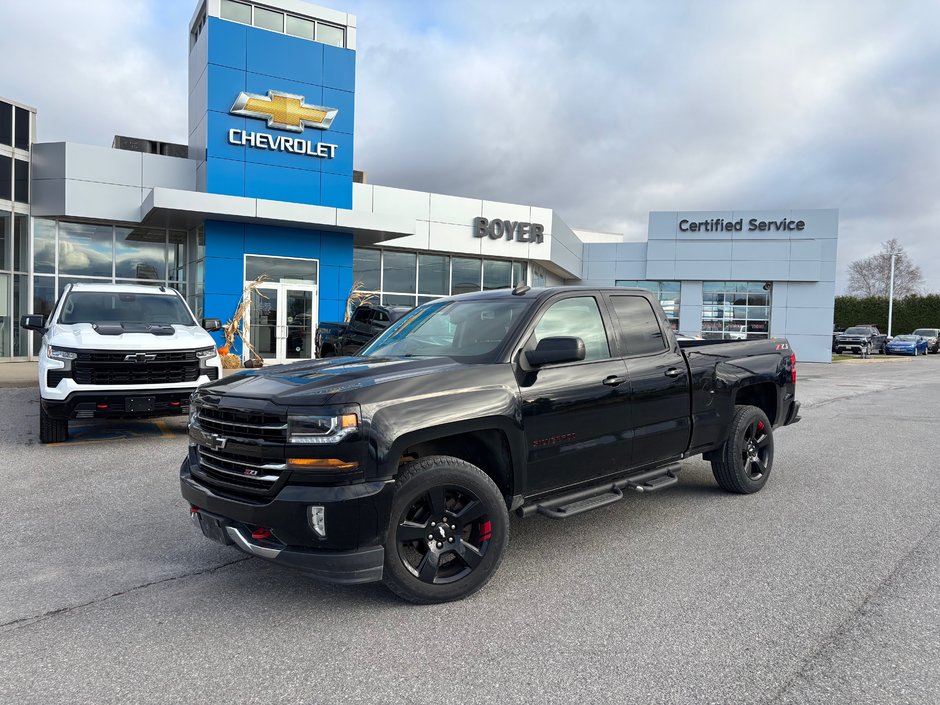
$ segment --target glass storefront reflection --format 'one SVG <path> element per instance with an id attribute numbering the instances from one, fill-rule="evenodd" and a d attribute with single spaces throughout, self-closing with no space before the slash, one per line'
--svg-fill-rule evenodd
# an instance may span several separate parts
<path id="1" fill-rule="evenodd" d="M 60 274 L 67 274 L 100 277 L 108 277 L 112 276 L 113 250 L 113 228 L 109 226 L 82 223 L 60 222 L 58 232 L 58 265 Z"/>

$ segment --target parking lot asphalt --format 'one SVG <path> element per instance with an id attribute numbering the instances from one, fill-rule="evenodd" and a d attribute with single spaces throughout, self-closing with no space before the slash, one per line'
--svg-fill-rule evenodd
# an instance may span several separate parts
<path id="1" fill-rule="evenodd" d="M 717 489 L 708 465 L 699 459 L 684 462 L 679 487 L 649 496 L 631 495 L 621 502 L 559 523 L 540 517 L 512 521 L 509 549 L 498 575 L 483 591 L 462 602 L 418 608 L 401 602 L 380 586 L 339 587 L 320 584 L 207 541 L 195 533 L 178 490 L 177 470 L 187 444 L 183 419 L 75 426 L 74 440 L 52 447 L 37 444 L 37 389 L 0 389 L 0 526 L 3 532 L 0 572 L 0 702 L 7 703 L 516 703 L 940 703 L 940 483 L 937 457 L 940 450 L 940 356 L 862 365 L 799 365 L 798 397 L 804 402 L 802 423 L 777 432 L 774 473 L 758 495 L 732 496 Z"/>

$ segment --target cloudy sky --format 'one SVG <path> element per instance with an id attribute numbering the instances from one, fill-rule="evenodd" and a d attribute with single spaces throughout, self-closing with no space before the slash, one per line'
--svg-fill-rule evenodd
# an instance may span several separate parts
<path id="1" fill-rule="evenodd" d="M 895 236 L 922 267 L 929 291 L 940 291 L 940 201 L 937 176 L 940 158 L 940 2 L 871 1 L 709 2 L 659 0 L 577 3 L 562 1 L 393 2 L 389 0 L 347 0 L 328 5 L 358 14 L 356 167 L 368 171 L 372 183 L 553 207 L 571 226 L 625 233 L 630 240 L 644 238 L 649 210 L 836 208 L 840 210 L 839 289 L 851 260 L 876 252 L 881 242 Z M 109 145 L 114 133 L 186 142 L 187 29 L 195 0 L 1 0 L 0 26 L 7 28 L 0 49 L 0 94 L 38 107 L 39 141 L 65 140 Z"/>

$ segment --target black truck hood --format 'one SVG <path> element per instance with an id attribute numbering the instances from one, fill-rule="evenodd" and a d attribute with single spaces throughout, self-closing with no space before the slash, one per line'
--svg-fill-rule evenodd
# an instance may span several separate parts
<path id="1" fill-rule="evenodd" d="M 239 397 L 267 399 L 278 405 L 302 404 L 307 405 L 324 404 L 355 397 L 357 392 L 367 389 L 374 391 L 377 386 L 432 375 L 446 375 L 463 366 L 446 357 L 420 358 L 341 357 L 307 361 L 252 370 L 246 370 L 203 386 L 200 390 Z"/>

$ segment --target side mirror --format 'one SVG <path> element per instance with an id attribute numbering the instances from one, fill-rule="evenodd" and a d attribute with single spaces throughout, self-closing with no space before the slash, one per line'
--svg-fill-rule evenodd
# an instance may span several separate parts
<path id="1" fill-rule="evenodd" d="M 550 364 L 579 361 L 585 359 L 585 348 L 583 340 L 578 337 L 559 336 L 545 338 L 539 341 L 535 349 L 525 352 L 527 363 L 534 367 Z"/>
<path id="2" fill-rule="evenodd" d="M 20 320 L 20 326 L 27 330 L 32 330 L 41 333 L 45 333 L 45 317 L 39 314 L 32 314 L 28 315 L 23 315 Z"/>
<path id="3" fill-rule="evenodd" d="M 218 331 L 222 329 L 222 325 L 220 319 L 212 318 L 205 318 L 202 322 L 202 326 L 205 330 L 209 332 L 213 332 Z"/>

